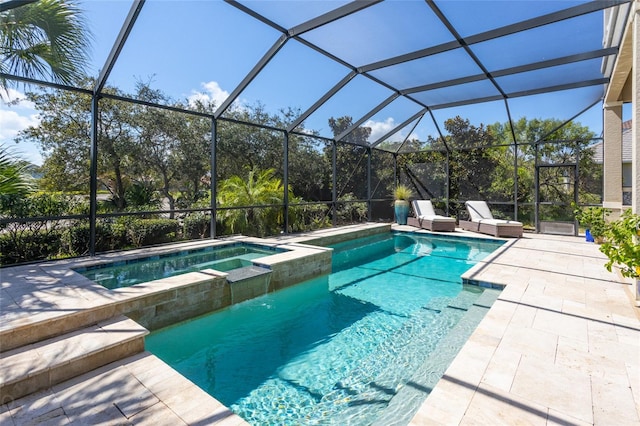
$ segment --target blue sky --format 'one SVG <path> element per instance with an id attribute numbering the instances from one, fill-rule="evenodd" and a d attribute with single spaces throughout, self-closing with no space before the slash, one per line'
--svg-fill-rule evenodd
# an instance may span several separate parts
<path id="1" fill-rule="evenodd" d="M 131 93 L 137 80 L 148 81 L 178 101 L 198 96 L 214 99 L 218 105 L 228 96 L 278 38 L 279 32 L 221 1 L 147 0 L 107 84 Z M 398 1 L 382 3 L 304 35 L 308 40 L 358 66 L 396 55 L 452 40 L 452 36 L 443 25 L 429 14 L 424 1 Z M 305 110 L 328 90 L 349 73 L 350 69 L 291 39 L 237 100 L 240 106 L 262 102 L 271 113 L 290 106 Z M 463 35 L 473 34 L 510 23 L 504 17 L 527 19 L 533 16 L 530 2 L 515 1 L 439 1 L 441 8 Z M 349 115 L 357 119 L 393 93 L 363 76 L 356 76 L 344 89 L 306 120 L 306 127 L 320 132 L 324 136 L 332 136 L 327 123 L 328 118 Z M 130 2 L 123 0 L 94 0 L 81 3 L 94 38 L 89 74 L 97 76 L 130 8 Z M 510 100 L 511 117 L 568 119 L 598 97 L 598 87 Z M 375 71 L 378 75 L 394 79 L 399 86 L 415 84 L 422 75 L 432 76 L 434 81 L 477 73 L 473 61 L 465 60 L 458 51 L 452 51 L 448 62 L 430 63 L 429 58 Z M 284 27 L 289 28 L 346 3 L 342 1 L 282 1 L 269 0 L 243 2 Z M 29 144 L 12 144 L 13 138 L 19 130 L 38 122 L 37 114 L 26 102 L 11 107 L 0 103 L 0 143 L 12 145 L 27 159 L 40 165 L 42 160 L 36 148 Z M 545 52 L 535 47 L 546 43 L 541 30 L 539 35 L 523 49 L 524 40 L 520 36 L 476 46 L 478 55 L 489 62 L 496 61 L 496 69 L 516 65 L 528 55 L 537 55 L 544 59 Z M 477 125 L 508 121 L 503 101 L 433 111 L 439 126 L 448 118 L 460 115 Z M 420 110 L 415 103 L 400 98 L 365 124 L 372 128 L 372 141 Z M 584 24 L 601 25 L 602 16 L 591 16 L 562 27 L 567 37 L 564 55 L 586 43 L 593 43 L 600 35 L 583 32 Z M 597 133 L 601 132 L 601 106 L 597 105 L 577 119 Z M 536 13 L 549 13 L 583 1 L 536 1 Z M 413 130 L 413 136 L 423 140 L 437 132 L 431 120 L 424 120 Z M 460 87 L 460 96 L 476 91 L 479 95 L 495 88 L 478 83 Z M 444 98 L 451 94 L 432 91 L 415 95 L 426 102 Z M 25 89 L 21 86 L 11 90 L 10 98 L 19 98 Z M 574 69 L 554 70 L 558 76 L 585 71 Z M 517 88 L 518 82 L 506 79 L 502 83 Z M 491 19 L 476 19 L 479 13 L 486 13 Z M 396 138 L 403 137 L 409 131 L 406 127 Z M 530 79 L 540 79 L 545 76 L 532 74 Z"/>

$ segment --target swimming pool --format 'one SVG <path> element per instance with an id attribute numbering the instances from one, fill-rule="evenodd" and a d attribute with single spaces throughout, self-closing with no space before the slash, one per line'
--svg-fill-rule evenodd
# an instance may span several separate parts
<path id="1" fill-rule="evenodd" d="M 280 248 L 241 242 L 223 245 L 175 252 L 164 254 L 78 268 L 74 268 L 74 271 L 107 288 L 112 289 L 131 286 L 139 283 L 151 281 L 166 277 L 207 269 L 213 269 L 224 272 L 252 265 L 252 260 L 258 258 L 287 251 Z"/>
<path id="2" fill-rule="evenodd" d="M 502 242 L 419 236 L 415 234 L 387 234 L 334 245 L 333 273 L 292 287 L 232 306 L 224 310 L 151 333 L 145 342 L 148 349 L 252 424 L 354 424 L 406 424 L 499 294 L 498 290 L 462 285 L 460 275 L 499 246 Z"/>

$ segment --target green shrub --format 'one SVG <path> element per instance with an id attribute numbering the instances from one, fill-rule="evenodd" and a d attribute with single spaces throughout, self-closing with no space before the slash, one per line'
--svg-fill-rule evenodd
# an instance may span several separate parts
<path id="1" fill-rule="evenodd" d="M 640 278 L 640 244 L 636 241 L 640 235 L 640 215 L 633 214 L 631 210 L 626 210 L 622 215 L 620 219 L 608 224 L 605 231 L 605 242 L 601 245 L 600 249 L 610 260 L 604 265 L 610 272 L 615 264 L 620 268 L 621 274 L 626 277 Z"/>
<path id="2" fill-rule="evenodd" d="M 217 193 L 217 200 L 222 209 L 218 211 L 218 219 L 224 234 L 234 234 L 239 233 L 251 236 L 261 237 L 279 234 L 282 230 L 284 221 L 282 204 L 283 200 L 284 188 L 281 179 L 275 177 L 275 169 L 261 170 L 255 167 L 251 169 L 246 169 L 247 175 L 243 176 L 235 175 L 220 181 Z M 293 191 L 289 189 L 289 197 L 293 199 Z M 272 205 L 279 205 L 273 208 Z"/>
<path id="3" fill-rule="evenodd" d="M 11 264 L 58 258 L 61 254 L 62 244 L 61 237 L 68 224 L 67 220 L 61 220 L 49 219 L 49 217 L 70 215 L 83 213 L 87 205 L 82 197 L 69 194 L 36 192 L 23 196 L 10 195 L 4 194 L 0 196 L 0 211 L 4 219 L 15 220 L 15 222 L 8 223 L 1 225 L 2 233 L 0 237 L 0 255 L 2 264 Z M 23 221 L 24 218 L 38 218 L 38 220 Z"/>
<path id="4" fill-rule="evenodd" d="M 155 210 L 161 208 L 161 201 L 157 193 L 150 184 L 142 182 L 135 182 L 126 188 L 124 196 L 126 202 L 126 206 L 130 209 L 139 210 Z"/>
<path id="5" fill-rule="evenodd" d="M 122 217 L 117 220 L 113 229 L 117 232 L 123 232 L 126 236 L 127 244 L 133 247 L 139 247 L 151 245 L 160 244 L 177 240 L 179 235 L 180 226 L 178 221 L 174 219 L 146 219 L 127 217 Z"/>
<path id="6" fill-rule="evenodd" d="M 400 184 L 401 185 L 397 185 L 393 192 L 394 199 L 397 200 L 402 200 L 409 201 L 409 199 L 413 196 L 413 192 L 410 187 Z"/>
<path id="7" fill-rule="evenodd" d="M 606 217 L 610 214 L 610 210 L 602 207 L 580 207 L 573 203 L 572 204 L 571 204 L 574 210 L 575 219 L 583 226 L 587 229 L 589 229 L 591 234 L 595 239 L 599 239 L 603 238 L 607 227 L 606 221 Z"/>
<path id="8" fill-rule="evenodd" d="M 184 218 L 183 227 L 183 237 L 186 239 L 201 239 L 208 238 L 210 234 L 211 224 L 211 217 L 202 213 L 194 213 Z"/>
<path id="9" fill-rule="evenodd" d="M 73 225 L 64 231 L 62 242 L 62 251 L 65 255 L 72 256 L 80 256 L 88 254 L 90 235 L 90 228 L 88 222 L 81 222 Z M 98 221 L 96 224 L 96 252 L 102 252 L 124 248 L 127 244 L 126 237 L 123 227 L 114 227 L 110 221 Z"/>
<path id="10" fill-rule="evenodd" d="M 15 218 L 62 216 L 76 214 L 84 214 L 88 213 L 88 203 L 83 197 L 62 193 L 54 193 L 36 192 L 26 196 L 4 195 L 0 195 L 0 210 L 6 217 Z"/>
<path id="11" fill-rule="evenodd" d="M 330 219 L 329 210 L 326 204 L 308 204 L 306 205 L 295 205 L 289 207 L 289 232 L 296 232 L 307 231 L 331 227 L 332 224 Z"/>
<path id="12" fill-rule="evenodd" d="M 61 241 L 62 231 L 58 229 L 48 229 L 44 227 L 36 230 L 20 228 L 14 228 L 7 229 L 0 234 L 0 264 L 5 265 L 55 258 L 59 256 L 61 249 Z"/>
<path id="13" fill-rule="evenodd" d="M 69 219 L 56 220 L 49 217 L 83 214 L 88 213 L 88 204 L 82 196 L 64 193 L 52 193 L 36 192 L 25 196 L 0 195 L 0 211 L 5 219 L 15 220 L 16 221 L 2 225 L 1 246 L 2 264 L 18 263 L 57 258 L 65 255 L 63 236 L 69 225 Z M 36 220 L 23 221 L 23 218 L 39 218 Z"/>
<path id="14" fill-rule="evenodd" d="M 337 203 L 336 216 L 336 220 L 339 225 L 346 224 L 361 223 L 366 221 L 368 210 L 366 202 L 355 202 L 356 197 L 351 194 L 347 194 L 339 199 L 341 200 Z"/>

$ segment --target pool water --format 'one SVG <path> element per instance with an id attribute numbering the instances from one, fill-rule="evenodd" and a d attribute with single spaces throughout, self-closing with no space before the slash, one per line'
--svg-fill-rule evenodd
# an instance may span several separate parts
<path id="1" fill-rule="evenodd" d="M 499 294 L 498 290 L 462 285 L 460 275 L 503 243 L 499 242 L 420 236 L 413 234 L 385 235 L 334 245 L 333 273 L 328 275 L 151 333 L 145 342 L 148 349 L 253 425 L 291 424 L 382 425 L 407 424 L 422 402 Z"/>
<path id="2" fill-rule="evenodd" d="M 213 269 L 224 272 L 243 267 L 251 266 L 254 259 L 286 251 L 282 249 L 246 243 L 233 243 L 227 245 L 182 251 L 149 257 L 140 258 L 74 269 L 77 272 L 97 283 L 109 289 L 126 287 L 163 278 L 206 269 Z"/>

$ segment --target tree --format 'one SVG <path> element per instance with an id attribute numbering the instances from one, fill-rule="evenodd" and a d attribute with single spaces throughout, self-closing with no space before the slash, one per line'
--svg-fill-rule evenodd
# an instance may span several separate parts
<path id="1" fill-rule="evenodd" d="M 284 176 L 284 150 L 285 132 L 275 130 L 271 128 L 287 128 L 300 114 L 299 110 L 290 108 L 282 110 L 277 114 L 268 114 L 264 106 L 259 103 L 253 106 L 248 106 L 230 111 L 226 116 L 229 120 L 220 120 L 218 126 L 217 157 L 217 176 L 218 180 L 232 176 L 245 174 L 245 168 L 273 169 L 276 176 Z M 317 148 L 317 143 L 313 135 L 305 136 L 289 133 L 288 146 L 289 182 L 296 196 L 309 200 L 326 200 L 327 186 L 330 179 L 327 179 L 326 164 L 323 159 L 322 149 Z M 242 122 L 254 123 L 259 126 L 249 125 Z"/>
<path id="2" fill-rule="evenodd" d="M 444 127 L 448 134 L 445 138 L 447 146 L 451 151 L 449 155 L 449 187 L 450 211 L 456 212 L 460 206 L 459 201 L 478 198 L 487 199 L 497 161 L 492 157 L 489 149 L 495 142 L 492 132 L 481 124 L 479 127 L 472 125 L 469 120 L 457 116 L 445 121 Z"/>
<path id="3" fill-rule="evenodd" d="M 22 131 L 16 141 L 31 140 L 39 144 L 44 154 L 45 160 L 43 166 L 44 173 L 41 185 L 45 189 L 55 191 L 79 191 L 87 193 L 89 185 L 89 153 L 91 141 L 91 96 L 82 93 L 69 91 L 44 90 L 39 92 L 27 92 L 27 99 L 33 102 L 41 117 L 40 123 Z M 125 191 L 132 178 L 132 166 L 138 150 L 136 143 L 133 124 L 135 110 L 133 104 L 105 98 L 99 102 L 98 117 L 98 180 L 102 187 L 107 189 L 116 208 L 121 209 L 125 208 Z M 122 92 L 113 88 L 105 88 L 107 93 L 123 96 Z M 94 80 L 84 79 L 82 85 L 91 85 Z"/>
<path id="4" fill-rule="evenodd" d="M 350 199 L 352 194 L 356 199 L 366 197 L 366 169 L 367 163 L 366 159 L 369 151 L 366 147 L 372 129 L 368 127 L 358 127 L 345 138 L 350 144 L 338 142 L 336 147 L 337 195 L 338 199 L 345 197 Z M 352 117 L 348 116 L 336 118 L 331 117 L 328 121 L 335 138 L 353 125 Z M 325 161 L 331 164 L 332 158 L 330 149 L 325 150 Z"/>
<path id="5" fill-rule="evenodd" d="M 178 147 L 180 153 L 178 157 L 177 166 L 181 172 L 181 195 L 177 201 L 180 207 L 190 207 L 198 201 L 206 197 L 210 189 L 210 178 L 211 166 L 210 162 L 211 148 L 211 119 L 201 117 L 188 114 L 176 114 L 180 124 L 176 136 L 180 143 Z M 215 104 L 211 103 L 196 109 L 201 112 L 214 112 Z"/>
<path id="6" fill-rule="evenodd" d="M 136 145 L 139 152 L 133 169 L 136 176 L 144 176 L 153 181 L 168 203 L 172 218 L 176 202 L 175 189 L 175 183 L 179 180 L 181 173 L 178 163 L 180 152 L 179 129 L 182 124 L 181 114 L 145 105 L 136 105 L 135 108 L 133 124 L 135 128 Z M 148 84 L 138 83 L 137 88 L 137 97 L 144 101 L 159 104 L 171 103 L 170 99 L 158 90 L 151 89 Z"/>
<path id="7" fill-rule="evenodd" d="M 209 170 L 210 140 L 211 129 L 210 121 L 197 116 L 106 98 L 100 99 L 98 111 L 98 180 L 101 188 L 108 190 L 114 207 L 119 210 L 134 206 L 127 204 L 127 190 L 133 185 L 156 188 L 168 200 L 171 208 L 175 206 L 177 193 L 181 193 L 187 206 L 202 196 L 200 192 L 201 179 Z M 28 99 L 33 102 L 41 117 L 39 125 L 24 130 L 17 140 L 31 140 L 39 143 L 45 157 L 42 187 L 47 190 L 88 192 L 89 176 L 89 151 L 91 139 L 91 96 L 76 92 L 46 90 L 27 94 Z M 138 83 L 134 97 L 149 102 L 172 103 L 165 94 L 150 87 L 148 83 Z M 104 92 L 115 95 L 132 97 L 115 88 L 106 87 Z M 94 82 L 88 78 L 83 84 L 89 86 Z M 179 108 L 185 105 L 175 103 Z"/>
<path id="8" fill-rule="evenodd" d="M 440 151 L 424 151 L 420 152 L 411 152 L 405 153 L 398 157 L 398 168 L 400 175 L 400 181 L 411 187 L 414 191 L 417 198 L 421 198 L 434 200 L 439 199 L 444 199 L 447 194 L 447 156 L 446 152 Z M 437 206 L 441 208 L 444 206 Z"/>
<path id="9" fill-rule="evenodd" d="M 0 195 L 4 196 L 9 195 L 23 196 L 33 190 L 33 182 L 31 177 L 28 173 L 30 165 L 25 161 L 21 160 L 13 154 L 5 147 L 0 144 Z"/>
<path id="10" fill-rule="evenodd" d="M 141 164 L 146 166 L 146 173 L 151 173 L 151 178 L 157 181 L 160 192 L 167 198 L 171 210 L 175 207 L 188 208 L 207 195 L 202 190 L 205 185 L 210 185 L 211 131 L 211 119 L 197 115 L 146 106 L 138 106 L 136 122 L 141 152 Z M 213 115 L 216 108 L 215 103 L 203 100 L 189 104 L 185 101 L 174 101 L 161 91 L 150 87 L 150 83 L 138 82 L 136 97 L 150 103 L 173 106 L 186 110 L 193 109 L 199 113 Z"/>
<path id="11" fill-rule="evenodd" d="M 283 224 L 282 207 L 269 207 L 274 204 L 279 205 L 283 204 L 284 189 L 282 181 L 274 176 L 274 169 L 269 169 L 261 171 L 257 168 L 247 169 L 244 177 L 234 175 L 220 182 L 218 193 L 218 203 L 221 208 L 230 208 L 219 213 L 219 218 L 232 233 L 245 232 L 258 236 L 263 236 L 276 233 Z M 290 195 L 293 196 L 292 191 L 288 189 Z"/>
<path id="12" fill-rule="evenodd" d="M 268 113 L 263 104 L 258 104 L 230 111 L 227 117 L 234 121 L 220 121 L 218 127 L 218 140 L 217 144 L 218 160 L 218 177 L 223 179 L 234 175 L 244 175 L 246 167 L 264 169 L 272 168 L 277 175 L 283 176 L 283 168 L 284 136 L 283 132 L 261 127 L 265 126 L 277 128 L 287 127 L 282 118 Z M 255 123 L 257 126 L 242 123 Z"/>
<path id="13" fill-rule="evenodd" d="M 0 14 L 0 72 L 32 78 L 50 78 L 54 81 L 65 84 L 72 84 L 83 76 L 89 55 L 90 35 L 80 9 L 73 0 L 40 0 L 36 2 L 12 8 Z M 7 80 L 0 77 L 0 83 L 5 90 L 7 89 Z"/>
<path id="14" fill-rule="evenodd" d="M 366 145 L 371 134 L 372 130 L 371 128 L 362 126 L 355 129 L 347 136 L 345 141 L 348 142 L 362 145 Z M 345 131 L 353 125 L 353 119 L 349 116 L 344 116 L 336 119 L 332 117 L 329 120 L 329 125 L 335 137 Z"/>
<path id="15" fill-rule="evenodd" d="M 331 164 L 326 162 L 323 153 L 327 145 L 326 141 L 315 139 L 311 136 L 289 135 L 289 182 L 296 196 L 308 201 L 324 201 L 331 200 L 331 192 L 330 188 L 331 176 Z"/>
<path id="16" fill-rule="evenodd" d="M 57 91 L 28 92 L 26 96 L 28 100 L 34 103 L 34 108 L 39 111 L 41 119 L 39 124 L 23 130 L 16 139 L 17 143 L 27 140 L 33 141 L 39 144 L 45 160 L 42 167 L 43 175 L 40 185 L 43 189 L 54 191 L 87 191 L 88 185 L 88 165 L 90 141 L 90 97 L 77 92 Z"/>
<path id="17" fill-rule="evenodd" d="M 602 169 L 594 163 L 594 151 L 588 147 L 592 145 L 595 134 L 586 127 L 576 122 L 570 122 L 562 126 L 563 121 L 556 119 L 528 119 L 524 117 L 514 122 L 514 131 L 518 145 L 517 151 L 518 159 L 518 202 L 534 202 L 534 176 L 536 164 L 558 165 L 558 167 L 541 169 L 539 190 L 541 198 L 548 201 L 559 201 L 569 205 L 573 198 L 573 192 L 567 190 L 566 178 L 570 178 L 572 166 L 578 161 L 580 170 L 579 191 L 586 199 L 594 201 L 600 199 Z M 493 178 L 495 191 L 513 191 L 514 149 L 504 147 L 494 153 L 499 163 Z M 497 144 L 510 144 L 514 141 L 509 123 L 496 123 L 489 126 L 494 136 Z"/>
<path id="18" fill-rule="evenodd" d="M 380 199 L 389 198 L 395 185 L 394 176 L 394 154 L 391 152 L 380 150 L 372 150 L 371 168 L 372 167 L 371 197 L 375 199 Z M 385 201 L 384 205 L 387 205 Z"/>

